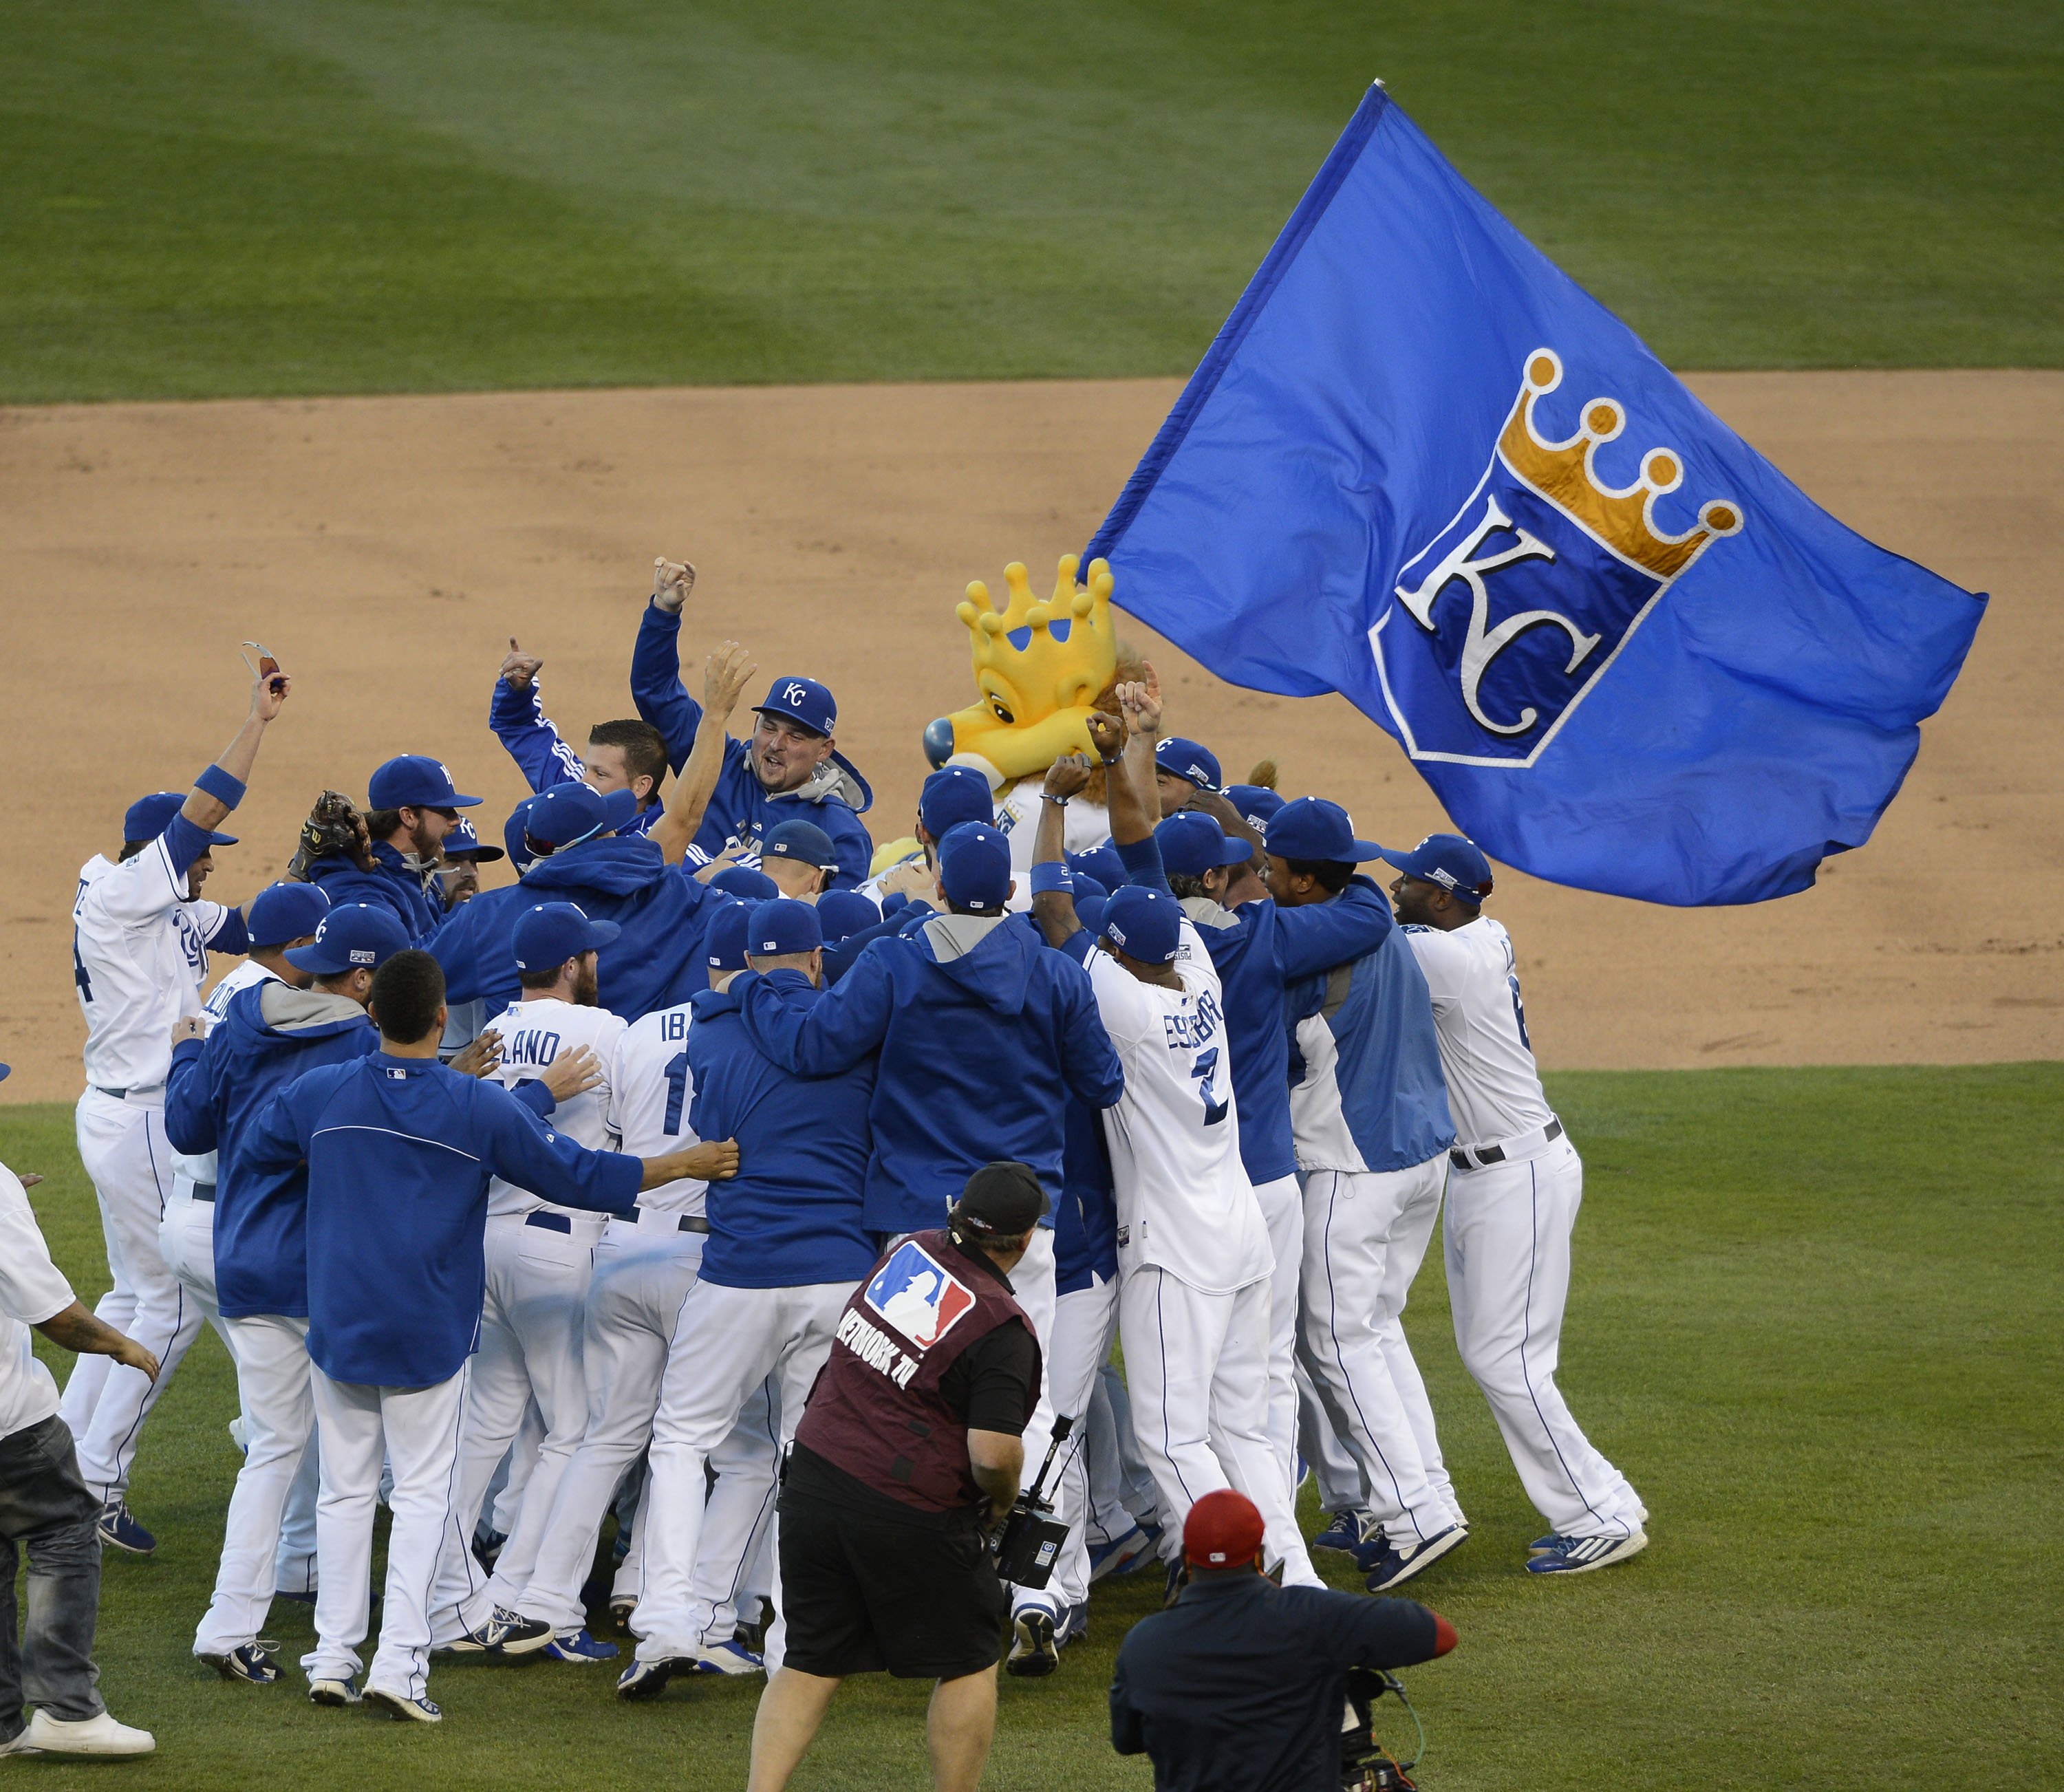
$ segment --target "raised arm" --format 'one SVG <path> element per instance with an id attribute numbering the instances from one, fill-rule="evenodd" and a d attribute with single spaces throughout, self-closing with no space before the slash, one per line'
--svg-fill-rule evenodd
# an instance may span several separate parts
<path id="1" fill-rule="evenodd" d="M 490 700 L 490 727 L 519 768 L 534 792 L 583 779 L 583 763 L 542 712 L 541 692 L 536 679 L 543 663 L 539 657 L 522 653 L 513 635 Z"/>
<path id="2" fill-rule="evenodd" d="M 291 676 L 279 670 L 275 662 L 262 660 L 252 687 L 249 711 L 241 728 L 224 751 L 196 783 L 179 811 L 180 816 L 200 830 L 213 830 L 240 801 L 266 727 L 279 714 L 290 690 Z M 225 774 L 233 791 L 211 773 Z"/>
<path id="3" fill-rule="evenodd" d="M 1069 755 L 1056 760 L 1047 773 L 1042 792 L 1041 811 L 1035 836 L 1030 876 L 1032 915 L 1048 945 L 1060 948 L 1082 929 L 1074 903 L 1072 880 L 1065 865 L 1066 803 L 1085 788 L 1092 770 L 1086 755 Z"/>
<path id="4" fill-rule="evenodd" d="M 667 864 L 679 864 L 701 826 L 724 766 L 728 743 L 728 724 L 746 685 L 756 668 L 746 650 L 736 642 L 725 642 L 709 656 L 704 671 L 704 702 L 699 711 L 694 745 L 683 767 L 675 792 L 648 836 L 659 845 Z"/>
<path id="5" fill-rule="evenodd" d="M 671 768 L 678 774 L 690 755 L 700 716 L 700 708 L 683 688 L 679 677 L 679 639 L 681 610 L 696 577 L 692 565 L 661 559 L 655 560 L 654 592 L 643 616 L 631 663 L 630 687 L 639 715 L 659 731 L 667 747 Z"/>

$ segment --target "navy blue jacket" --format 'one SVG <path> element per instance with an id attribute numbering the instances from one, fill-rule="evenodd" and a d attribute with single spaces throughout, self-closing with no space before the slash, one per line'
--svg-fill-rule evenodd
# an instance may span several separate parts
<path id="1" fill-rule="evenodd" d="M 1341 1782 L 1340 1732 L 1349 1668 L 1394 1668 L 1431 1659 L 1437 1650 L 1433 1616 L 1419 1604 L 1316 1588 L 1280 1588 L 1259 1573 L 1200 1581 L 1186 1587 L 1174 1606 L 1142 1618 L 1123 1638 L 1110 1696 L 1113 1747 L 1122 1754 L 1147 1754 L 1154 1762 L 1155 1792 L 1337 1792 Z"/>
<path id="2" fill-rule="evenodd" d="M 935 936 L 956 918 L 937 917 L 909 933 L 873 941 L 837 985 L 812 1003 L 749 971 L 731 985 L 755 1041 L 776 1063 L 803 1076 L 825 1076 L 849 1069 L 877 1051 L 881 1064 L 870 1109 L 873 1143 L 866 1181 L 866 1225 L 879 1233 L 902 1233 L 937 1226 L 975 1170 L 992 1161 L 1014 1158 L 1031 1166 L 1054 1204 L 1062 1197 L 1066 1106 L 1070 1097 L 1097 1110 L 1115 1105 L 1123 1091 L 1123 1068 L 1102 1022 L 1086 973 L 1064 954 L 1047 950 L 1022 916 L 1003 920 L 962 956 L 938 959 Z"/>
<path id="3" fill-rule="evenodd" d="M 870 1056 L 837 1075 L 806 1080 L 777 1067 L 752 1043 L 732 993 L 704 990 L 694 996 L 685 1045 L 694 1091 L 690 1119 L 698 1138 L 736 1140 L 740 1157 L 738 1176 L 709 1183 L 705 1203 L 711 1229 L 699 1271 L 701 1279 L 724 1286 L 760 1288 L 856 1282 L 869 1271 L 878 1253 L 864 1222 L 862 1194 L 869 1147 L 869 1111 L 875 1082 L 875 1060 Z M 765 974 L 767 982 L 805 1005 L 818 996 L 801 972 L 780 968 Z"/>
<path id="4" fill-rule="evenodd" d="M 822 788 L 776 795 L 767 793 L 751 763 L 747 742 L 728 739 L 724 766 L 694 844 L 712 860 L 733 844 L 755 848 L 771 829 L 786 820 L 805 819 L 820 828 L 832 840 L 839 865 L 830 887 L 853 888 L 868 877 L 874 847 L 860 815 L 872 806 L 872 791 L 850 763 L 835 753 Z M 631 670 L 631 691 L 639 716 L 661 732 L 676 775 L 686 763 L 700 721 L 703 708 L 681 686 L 679 656 L 679 616 L 648 603 L 641 623 Z M 855 802 L 835 791 L 834 786 L 858 798 Z"/>
<path id="5" fill-rule="evenodd" d="M 322 889 L 333 905 L 356 903 L 387 906 L 397 916 L 413 946 L 423 947 L 444 922 L 445 911 L 441 900 L 426 892 L 421 875 L 409 868 L 402 854 L 385 841 L 373 843 L 373 870 L 368 873 L 347 858 L 334 857 L 316 860 L 308 867 L 308 880 Z"/>
<path id="6" fill-rule="evenodd" d="M 499 1083 L 460 1075 L 434 1061 L 376 1053 L 312 1071 L 280 1089 L 248 1128 L 241 1154 L 252 1175 L 278 1179 L 304 1163 L 310 1359 L 333 1380 L 385 1387 L 429 1387 L 458 1373 L 475 1345 L 485 1291 L 483 1242 L 490 1180 L 496 1175 L 562 1206 L 617 1213 L 632 1210 L 643 1174 L 639 1158 L 587 1150 L 549 1126 Z"/>

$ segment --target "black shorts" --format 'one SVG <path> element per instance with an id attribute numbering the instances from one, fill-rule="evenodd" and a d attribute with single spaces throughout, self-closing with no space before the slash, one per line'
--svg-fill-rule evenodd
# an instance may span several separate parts
<path id="1" fill-rule="evenodd" d="M 779 1540 L 781 1589 L 787 1625 L 785 1665 L 828 1678 L 885 1669 L 897 1677 L 953 1680 L 996 1665 L 1008 1599 L 973 1514 L 953 1514 L 944 1525 L 914 1512 L 910 1521 L 864 1511 L 791 1485 L 781 1494 Z"/>

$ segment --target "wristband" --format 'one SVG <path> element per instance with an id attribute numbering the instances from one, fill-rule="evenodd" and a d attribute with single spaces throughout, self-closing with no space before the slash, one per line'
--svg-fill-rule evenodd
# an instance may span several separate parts
<path id="1" fill-rule="evenodd" d="M 233 810 L 238 806 L 246 791 L 246 785 L 216 764 L 210 763 L 196 779 L 194 787 Z"/>
<path id="2" fill-rule="evenodd" d="M 1063 861 L 1050 860 L 1035 863 L 1031 868 L 1030 879 L 1031 893 L 1034 896 L 1048 893 L 1064 892 L 1072 895 L 1074 880 Z"/>
<path id="3" fill-rule="evenodd" d="M 1070 800 L 1069 797 L 1058 795 L 1043 791 L 1041 794 L 1042 801 L 1065 809 Z"/>

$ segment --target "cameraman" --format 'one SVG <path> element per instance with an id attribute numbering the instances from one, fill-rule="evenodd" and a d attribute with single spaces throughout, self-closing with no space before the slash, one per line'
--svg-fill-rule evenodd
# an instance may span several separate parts
<path id="1" fill-rule="evenodd" d="M 1445 1655 L 1457 1640 L 1448 1621 L 1417 1603 L 1313 1588 L 1280 1588 L 1261 1573 L 1264 1521 L 1246 1496 L 1230 1488 L 1207 1494 L 1192 1507 L 1183 1531 L 1188 1582 L 1173 1605 L 1137 1623 L 1121 1645 L 1110 1697 L 1113 1746 L 1120 1754 L 1151 1756 L 1157 1792 L 1340 1792 L 1342 1733 L 1350 1669 L 1390 1669 Z"/>
<path id="2" fill-rule="evenodd" d="M 1034 1171 L 1020 1162 L 994 1162 L 974 1172 L 941 1230 L 916 1232 L 895 1243 L 848 1303 L 796 1433 L 780 1500 L 779 1550 L 785 1655 L 771 1677 L 756 1717 L 748 1792 L 782 1792 L 845 1675 L 885 1669 L 898 1677 L 937 1680 L 926 1725 L 933 1775 L 940 1792 L 971 1792 L 979 1782 L 994 1734 L 1000 1636 L 1007 1604 L 985 1536 L 986 1521 L 1001 1519 L 1016 1497 L 1022 1463 L 1022 1435 L 1041 1387 L 1039 1347 L 1006 1277 L 1024 1255 L 1047 1203 Z"/>

